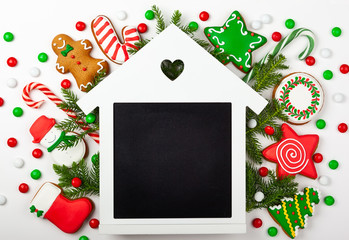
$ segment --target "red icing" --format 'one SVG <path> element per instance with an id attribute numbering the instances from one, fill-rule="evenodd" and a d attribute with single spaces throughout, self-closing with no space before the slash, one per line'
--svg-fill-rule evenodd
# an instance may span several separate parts
<path id="1" fill-rule="evenodd" d="M 304 209 L 307 209 L 307 206 L 305 206 Z"/>
<path id="2" fill-rule="evenodd" d="M 313 162 L 311 158 L 317 147 L 319 139 L 319 136 L 314 134 L 308 135 L 303 135 L 299 136 L 289 125 L 283 124 L 281 128 L 283 135 L 279 142 L 275 143 L 264 149 L 262 153 L 265 158 L 270 161 L 274 162 L 278 164 L 277 169 L 277 174 L 279 178 L 286 176 L 299 174 L 315 179 L 317 178 L 317 174 L 316 169 Z M 303 158 L 299 159 L 300 155 Z M 297 152 L 299 154 L 294 154 Z M 292 152 L 293 154 L 289 154 Z"/>
<path id="3" fill-rule="evenodd" d="M 80 65 L 82 63 L 79 61 L 77 61 L 77 64 Z"/>
<path id="4" fill-rule="evenodd" d="M 237 20 L 240 20 L 240 17 L 237 17 Z"/>
<path id="5" fill-rule="evenodd" d="M 84 71 L 88 70 L 84 67 L 81 69 Z"/>
<path id="6" fill-rule="evenodd" d="M 226 26 L 224 26 L 223 29 L 226 29 Z"/>
<path id="7" fill-rule="evenodd" d="M 279 210 L 275 213 L 280 214 L 280 211 Z"/>
<path id="8" fill-rule="evenodd" d="M 315 196 L 317 194 L 314 192 L 311 194 Z"/>
<path id="9" fill-rule="evenodd" d="M 75 57 L 75 55 L 71 55 L 71 58 L 74 59 Z"/>
<path id="10" fill-rule="evenodd" d="M 240 65 L 240 69 L 244 68 L 242 67 L 244 66 Z"/>
<path id="11" fill-rule="evenodd" d="M 254 36 L 254 33 L 252 31 L 251 36 Z"/>
<path id="12" fill-rule="evenodd" d="M 248 52 L 251 52 L 251 49 L 248 49 Z"/>
<path id="13" fill-rule="evenodd" d="M 289 204 L 289 207 L 292 207 L 292 204 Z"/>
<path id="14" fill-rule="evenodd" d="M 296 220 L 293 222 L 297 223 L 299 221 Z"/>
<path id="15" fill-rule="evenodd" d="M 206 35 L 209 37 L 212 35 L 208 34 Z"/>
<path id="16" fill-rule="evenodd" d="M 54 224 L 60 229 L 64 232 L 69 233 L 73 233 L 77 231 L 81 226 L 92 210 L 92 205 L 89 199 L 86 198 L 82 198 L 74 200 L 70 200 L 66 198 L 60 194 L 55 200 L 49 210 L 45 213 L 44 217 L 50 221 Z"/>
<path id="17" fill-rule="evenodd" d="M 303 201 L 303 197 L 302 197 L 299 199 Z"/>
<path id="18" fill-rule="evenodd" d="M 296 212 L 292 212 L 292 215 L 296 214 L 294 213 Z"/>

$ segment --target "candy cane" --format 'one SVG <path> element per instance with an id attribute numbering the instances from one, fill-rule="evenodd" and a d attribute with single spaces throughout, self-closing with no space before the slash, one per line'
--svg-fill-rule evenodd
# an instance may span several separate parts
<path id="1" fill-rule="evenodd" d="M 303 60 L 310 55 L 314 47 L 315 41 L 313 32 L 308 29 L 304 28 L 300 28 L 293 31 L 287 36 L 280 41 L 263 59 L 259 61 L 259 64 L 263 65 L 264 64 L 268 61 L 268 57 L 271 56 L 275 56 L 281 52 L 289 43 L 300 36 L 304 36 L 307 37 L 308 41 L 306 48 L 299 54 L 298 59 Z M 248 74 L 247 73 L 243 79 L 243 81 L 248 82 L 254 77 L 255 73 L 254 69 L 252 67 L 252 69 Z"/>
<path id="2" fill-rule="evenodd" d="M 26 104 L 30 107 L 37 109 L 45 102 L 45 100 L 35 101 L 34 101 L 30 98 L 29 93 L 33 90 L 39 90 L 43 93 L 57 106 L 58 106 L 64 102 L 59 98 L 49 89 L 43 84 L 34 82 L 32 82 L 24 87 L 22 95 L 22 97 Z M 99 144 L 99 134 L 96 132 L 90 132 L 92 133 L 88 133 L 88 134 L 95 142 Z M 77 118 L 77 114 L 73 111 L 63 110 L 68 116 L 73 118 Z M 85 127 L 80 127 L 84 130 L 88 130 L 91 128 L 87 126 L 83 126 Z M 85 123 L 81 120 L 80 120 L 76 122 L 79 123 Z"/>

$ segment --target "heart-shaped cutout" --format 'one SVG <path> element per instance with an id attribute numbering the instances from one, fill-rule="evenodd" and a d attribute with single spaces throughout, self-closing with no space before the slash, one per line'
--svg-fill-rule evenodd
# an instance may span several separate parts
<path id="1" fill-rule="evenodd" d="M 173 62 L 167 59 L 165 60 L 163 60 L 161 64 L 161 69 L 164 74 L 171 80 L 173 81 L 174 80 L 182 73 L 184 69 L 184 65 L 183 61 L 178 59 Z"/>

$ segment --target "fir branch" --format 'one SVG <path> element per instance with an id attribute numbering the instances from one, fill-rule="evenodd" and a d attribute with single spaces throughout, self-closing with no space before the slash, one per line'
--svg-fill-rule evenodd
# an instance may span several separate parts
<path id="1" fill-rule="evenodd" d="M 91 195 L 99 195 L 99 158 L 98 156 L 96 163 L 92 165 L 92 169 L 89 169 L 85 160 L 83 159 L 78 163 L 74 162 L 71 168 L 69 168 L 64 165 L 62 166 L 54 164 L 53 167 L 54 171 L 59 175 L 59 183 L 58 185 L 62 187 L 65 195 L 66 196 L 72 199 L 74 199 Z M 74 177 L 78 177 L 82 181 L 82 185 L 78 188 L 72 187 L 71 182 Z"/>
<path id="2" fill-rule="evenodd" d="M 161 33 L 166 27 L 166 25 L 162 14 L 159 8 L 155 5 L 152 6 L 152 10 L 154 13 L 156 22 L 157 22 L 156 26 L 157 34 Z"/>
<path id="3" fill-rule="evenodd" d="M 177 26 L 178 27 L 180 27 L 181 17 L 182 15 L 179 10 L 175 10 L 171 18 L 171 23 Z"/>
<path id="4" fill-rule="evenodd" d="M 290 176 L 282 179 L 277 179 L 274 171 L 269 171 L 268 180 L 264 180 L 259 174 L 257 169 L 253 167 L 251 163 L 247 162 L 246 165 L 246 211 L 249 212 L 254 209 L 261 208 L 267 208 L 267 207 L 280 204 L 282 199 L 285 197 L 292 197 L 296 194 L 298 185 L 299 184 L 294 181 L 294 177 Z M 259 190 L 264 194 L 264 198 L 261 202 L 257 202 L 254 198 L 254 196 Z"/>
<path id="5" fill-rule="evenodd" d="M 94 76 L 94 79 L 91 85 L 88 85 L 86 89 L 86 92 L 88 92 L 98 85 L 101 81 L 103 81 L 106 76 L 106 72 L 107 71 L 103 70 L 101 71 Z"/>
<path id="6" fill-rule="evenodd" d="M 276 85 L 277 85 L 282 77 L 282 74 L 276 71 L 278 71 L 288 69 L 288 66 L 285 65 L 286 59 L 282 54 L 279 55 L 275 57 L 274 57 L 270 55 L 266 64 L 262 65 L 258 63 L 254 66 L 254 70 L 256 71 L 256 75 L 254 76 L 255 82 L 252 88 L 259 93 Z"/>
<path id="7" fill-rule="evenodd" d="M 152 40 L 146 39 L 143 40 L 143 39 L 139 41 L 134 44 L 137 48 L 129 48 L 128 51 L 129 54 L 132 55 L 136 53 L 143 47 L 151 41 Z"/>

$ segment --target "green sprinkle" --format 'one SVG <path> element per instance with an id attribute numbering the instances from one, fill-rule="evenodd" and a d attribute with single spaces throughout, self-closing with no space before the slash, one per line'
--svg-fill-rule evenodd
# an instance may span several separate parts
<path id="1" fill-rule="evenodd" d="M 323 72 L 323 75 L 324 79 L 329 80 L 333 78 L 333 72 L 331 70 L 327 70 Z"/>
<path id="2" fill-rule="evenodd" d="M 193 21 L 191 22 L 190 22 L 188 26 L 191 31 L 196 31 L 198 28 L 199 27 L 197 22 Z"/>
<path id="3" fill-rule="evenodd" d="M 151 10 L 147 10 L 145 13 L 145 18 L 148 20 L 150 20 L 154 19 L 155 15 L 153 11 Z"/>
<path id="4" fill-rule="evenodd" d="M 276 227 L 272 227 L 268 228 L 268 235 L 272 237 L 273 237 L 277 235 L 278 231 Z"/>
<path id="5" fill-rule="evenodd" d="M 334 27 L 332 30 L 332 35 L 335 37 L 339 37 L 340 36 L 342 32 L 341 28 L 337 27 Z"/>
<path id="6" fill-rule="evenodd" d="M 286 28 L 290 29 L 294 28 L 295 24 L 295 21 L 292 19 L 287 19 L 285 22 L 285 24 Z"/>
<path id="7" fill-rule="evenodd" d="M 335 203 L 335 199 L 331 196 L 326 196 L 324 199 L 324 201 L 326 205 L 331 206 Z"/>
<path id="8" fill-rule="evenodd" d="M 13 115 L 16 117 L 21 117 L 23 114 L 23 109 L 19 107 L 15 107 L 13 110 Z"/>
<path id="9" fill-rule="evenodd" d="M 326 127 L 326 123 L 325 120 L 321 119 L 320 119 L 316 121 L 316 127 L 319 129 L 324 129 Z"/>
<path id="10" fill-rule="evenodd" d="M 338 168 L 339 164 L 337 160 L 331 160 L 329 163 L 329 165 L 330 169 L 334 170 Z"/>

